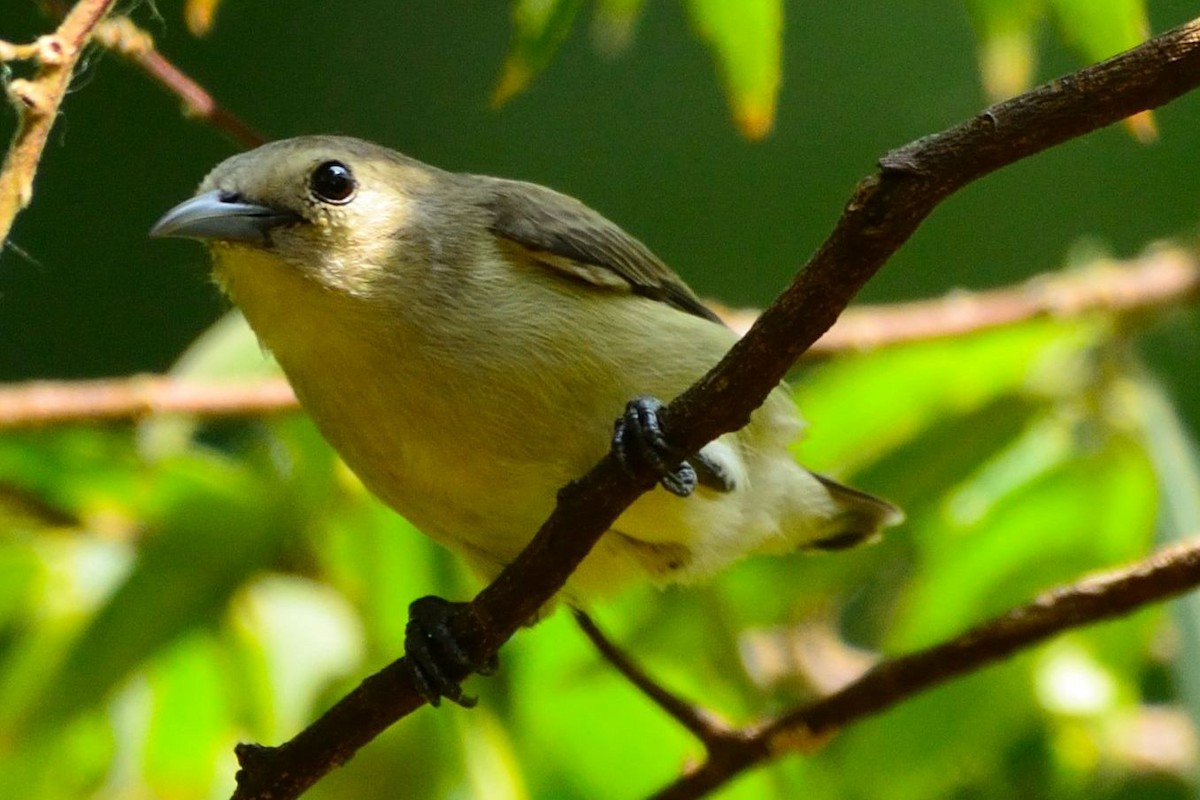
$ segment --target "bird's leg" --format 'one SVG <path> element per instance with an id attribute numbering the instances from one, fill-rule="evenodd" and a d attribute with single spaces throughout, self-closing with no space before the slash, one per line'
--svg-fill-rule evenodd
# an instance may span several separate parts
<path id="1" fill-rule="evenodd" d="M 415 688 L 424 699 L 436 707 L 444 697 L 461 706 L 471 708 L 478 700 L 464 694 L 461 685 L 462 677 L 474 673 L 489 675 L 496 673 L 498 662 L 495 654 L 482 661 L 472 654 L 473 647 L 468 642 L 480 638 L 470 632 L 479 626 L 468 603 L 448 601 L 436 596 L 427 596 L 414 601 L 409 608 L 409 617 L 405 632 L 405 649 Z"/>
<path id="2" fill-rule="evenodd" d="M 655 397 L 641 396 L 629 401 L 621 417 L 615 421 L 612 443 L 613 452 L 625 469 L 631 469 L 637 461 L 647 464 L 658 473 L 660 485 L 679 497 L 686 497 L 694 491 L 698 482 L 696 471 L 688 461 L 680 459 L 666 440 L 661 428 L 659 417 L 665 405 Z"/>

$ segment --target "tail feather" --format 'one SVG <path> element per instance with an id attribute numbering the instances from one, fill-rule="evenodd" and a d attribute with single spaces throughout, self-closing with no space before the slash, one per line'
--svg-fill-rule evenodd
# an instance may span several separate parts
<path id="1" fill-rule="evenodd" d="M 887 501 L 865 492 L 845 485 L 816 473 L 811 473 L 827 491 L 840 509 L 830 522 L 832 533 L 809 543 L 808 547 L 824 550 L 839 550 L 848 548 L 877 538 L 883 528 L 900 524 L 904 519 L 903 511 Z"/>

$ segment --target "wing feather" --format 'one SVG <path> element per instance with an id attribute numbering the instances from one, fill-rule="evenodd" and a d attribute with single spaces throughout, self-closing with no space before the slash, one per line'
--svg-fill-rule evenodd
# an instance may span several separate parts
<path id="1" fill-rule="evenodd" d="M 719 318 L 699 300 L 681 279 L 643 244 L 597 212 L 571 197 L 536 184 L 492 178 L 482 204 L 491 215 L 490 228 L 494 234 L 524 249 L 535 262 L 561 274 L 603 289 L 626 288 L 636 294 L 667 303 L 680 310 L 719 323 Z"/>

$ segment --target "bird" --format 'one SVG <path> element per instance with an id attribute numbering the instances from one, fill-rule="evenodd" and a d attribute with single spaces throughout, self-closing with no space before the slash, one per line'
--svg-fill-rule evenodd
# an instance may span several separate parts
<path id="1" fill-rule="evenodd" d="M 558 489 L 582 475 L 609 451 L 656 465 L 662 479 L 620 516 L 567 581 L 558 598 L 580 609 L 634 582 L 691 583 L 711 576 L 745 555 L 846 547 L 871 539 L 903 517 L 893 504 L 803 468 L 792 452 L 805 424 L 786 386 L 775 388 L 743 428 L 712 441 L 683 463 L 671 459 L 658 426 L 662 407 L 714 366 L 738 339 L 670 267 L 618 225 L 572 197 L 533 183 L 442 170 L 369 141 L 321 134 L 272 142 L 224 160 L 204 178 L 194 196 L 171 209 L 151 228 L 151 236 L 201 239 L 210 251 L 214 278 L 279 364 L 317 428 L 371 492 L 428 536 L 455 552 L 485 581 L 516 558 L 554 507 Z M 449 676 L 456 668 L 486 672 L 492 664 L 472 663 L 453 639 L 448 621 L 461 605 L 430 596 L 412 604 L 405 643 L 418 689 L 430 701 L 472 702 Z"/>

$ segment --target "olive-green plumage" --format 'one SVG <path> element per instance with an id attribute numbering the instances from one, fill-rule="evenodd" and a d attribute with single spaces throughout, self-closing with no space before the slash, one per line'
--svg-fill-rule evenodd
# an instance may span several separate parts
<path id="1" fill-rule="evenodd" d="M 444 172 L 360 139 L 321 136 L 280 141 L 229 159 L 212 171 L 193 198 L 167 213 L 154 232 L 206 239 L 211 247 L 216 278 L 279 362 L 320 430 L 370 489 L 428 535 L 457 551 L 486 578 L 512 560 L 549 514 L 559 487 L 587 471 L 609 448 L 613 421 L 632 397 L 651 394 L 668 402 L 719 360 L 736 339 L 675 274 L 636 239 L 576 200 L 535 184 Z M 702 453 L 722 479 L 705 481 L 687 498 L 656 488 L 627 510 L 571 579 L 565 592 L 575 603 L 643 576 L 659 582 L 702 578 L 746 553 L 853 543 L 898 520 L 900 512 L 883 501 L 811 474 L 796 464 L 788 448 L 803 427 L 789 395 L 780 389 L 754 414 L 749 425 L 706 446 Z"/>

